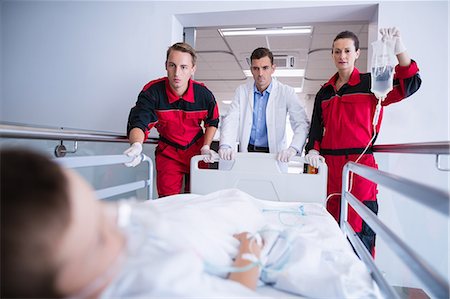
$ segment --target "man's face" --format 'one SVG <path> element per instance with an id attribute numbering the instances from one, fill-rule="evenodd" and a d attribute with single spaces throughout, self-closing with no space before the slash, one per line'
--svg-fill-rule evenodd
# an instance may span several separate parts
<path id="1" fill-rule="evenodd" d="M 99 202 L 89 184 L 77 174 L 70 170 L 65 170 L 68 179 L 71 204 L 71 217 L 69 226 L 66 231 L 56 250 L 56 260 L 59 266 L 59 270 L 56 285 L 62 293 L 72 296 L 77 295 L 86 298 L 95 298 L 104 290 L 113 277 L 112 266 L 117 264 L 125 245 L 125 240 L 118 227 L 111 209 L 107 207 L 108 204 Z"/>
<path id="2" fill-rule="evenodd" d="M 355 63 L 358 58 L 360 54 L 360 50 L 355 49 L 354 41 L 350 38 L 337 39 L 333 44 L 332 56 L 337 69 L 343 71 L 347 70 L 352 71 L 355 65 Z"/>
<path id="3" fill-rule="evenodd" d="M 271 77 L 275 70 L 276 65 L 272 65 L 270 58 L 266 56 L 259 59 L 253 59 L 251 62 L 251 72 L 253 76 L 257 89 L 262 92 L 270 85 L 272 78 Z"/>
<path id="4" fill-rule="evenodd" d="M 188 53 L 172 50 L 170 53 L 166 63 L 167 76 L 171 87 L 180 97 L 187 91 L 188 85 L 189 80 L 195 72 L 196 66 L 193 65 L 192 56 Z"/>

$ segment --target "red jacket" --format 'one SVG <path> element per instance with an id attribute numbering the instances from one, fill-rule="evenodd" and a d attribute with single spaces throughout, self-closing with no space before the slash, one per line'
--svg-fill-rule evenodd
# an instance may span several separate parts
<path id="1" fill-rule="evenodd" d="M 129 116 L 127 129 L 128 135 L 132 128 L 139 128 L 143 130 L 146 139 L 151 128 L 156 127 L 160 135 L 160 138 L 164 138 L 169 143 L 183 148 L 191 144 L 203 134 L 201 123 L 204 122 L 205 127 L 211 126 L 218 127 L 219 115 L 216 101 L 212 93 L 203 84 L 189 79 L 189 85 L 187 90 L 181 98 L 173 92 L 169 85 L 168 78 L 164 77 L 150 82 L 144 86 L 138 97 L 136 104 L 131 110 Z"/>
<path id="2" fill-rule="evenodd" d="M 371 86 L 371 73 L 366 73 L 362 74 L 355 68 L 350 77 L 349 82 L 336 91 L 335 83 L 339 74 L 335 74 L 320 90 L 316 96 L 308 142 L 306 146 L 306 152 L 313 148 L 319 151 L 323 150 L 352 149 L 360 149 L 366 147 L 374 134 L 378 133 L 382 118 L 382 110 L 375 133 L 372 123 L 373 117 L 378 100 L 370 90 Z M 397 102 L 411 95 L 419 89 L 421 82 L 416 62 L 412 61 L 410 65 L 406 67 L 397 65 L 395 69 L 394 82 L 393 90 L 389 92 L 386 98 L 382 103 L 382 107 Z"/>

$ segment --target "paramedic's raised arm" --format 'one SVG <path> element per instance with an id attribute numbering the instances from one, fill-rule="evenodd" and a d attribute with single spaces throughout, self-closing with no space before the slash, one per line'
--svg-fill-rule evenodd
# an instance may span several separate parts
<path id="1" fill-rule="evenodd" d="M 414 94 L 420 87 L 422 81 L 419 74 L 419 70 L 416 62 L 410 58 L 405 46 L 402 41 L 399 30 L 395 27 L 390 28 L 385 28 L 379 29 L 383 40 L 392 40 L 394 44 L 394 53 L 396 56 L 399 64 L 395 67 L 394 82 L 393 90 L 390 91 L 381 105 L 386 106 L 398 102 Z"/>
<path id="2" fill-rule="evenodd" d="M 394 44 L 394 51 L 400 66 L 409 66 L 411 63 L 411 59 L 407 52 L 400 35 L 400 31 L 395 27 L 391 27 L 393 28 L 382 28 L 380 29 L 380 33 L 382 37 L 382 40 L 389 40 L 389 39 L 393 40 Z"/>
<path id="3" fill-rule="evenodd" d="M 238 255 L 235 259 L 233 266 L 238 268 L 245 267 L 253 262 L 247 259 L 243 258 L 244 253 L 245 254 L 253 255 L 257 258 L 259 258 L 262 245 L 257 244 L 256 240 L 248 239 L 248 233 L 244 232 L 234 236 L 240 241 L 240 246 Z M 244 272 L 234 272 L 230 274 L 229 279 L 238 282 L 243 285 L 251 289 L 255 290 L 257 285 L 257 281 L 259 277 L 259 268 L 260 267 L 256 266 Z"/>
<path id="4" fill-rule="evenodd" d="M 411 59 L 409 55 L 406 51 L 405 51 L 396 55 L 400 66 L 409 66 L 411 63 Z"/>

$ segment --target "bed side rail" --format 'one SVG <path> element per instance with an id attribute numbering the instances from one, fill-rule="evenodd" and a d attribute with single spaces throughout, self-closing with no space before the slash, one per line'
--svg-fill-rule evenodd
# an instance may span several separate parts
<path id="1" fill-rule="evenodd" d="M 379 219 L 376 215 L 349 192 L 349 180 L 350 172 L 357 174 L 371 181 L 395 191 L 444 215 L 449 217 L 449 194 L 435 188 L 425 185 L 385 172 L 363 165 L 352 162 L 348 162 L 343 168 L 342 189 L 341 212 L 340 224 L 343 231 L 348 237 L 358 254 L 371 271 L 374 278 L 384 295 L 388 298 L 398 298 L 397 294 L 380 273 L 368 251 L 351 227 L 347 222 L 348 204 L 359 214 L 375 233 L 385 240 L 387 244 L 397 255 L 403 262 L 436 298 L 449 298 L 449 292 L 450 288 L 445 279 L 430 266 L 392 231 L 384 224 Z"/>
<path id="2" fill-rule="evenodd" d="M 60 127 L 59 128 L 51 127 L 39 127 L 31 125 L 18 124 L 0 121 L 0 136 L 3 138 L 18 138 L 23 139 L 46 140 L 58 140 L 81 141 L 125 143 L 129 143 L 127 135 L 122 133 L 88 130 L 64 128 Z M 149 137 L 144 143 L 153 144 L 157 144 L 158 138 Z"/>
<path id="3" fill-rule="evenodd" d="M 450 171 L 450 169 L 441 165 L 441 157 L 450 155 L 450 141 L 441 141 L 439 142 L 426 142 L 418 143 L 396 144 L 391 144 L 377 145 L 373 146 L 373 152 L 380 153 L 396 153 L 419 154 L 431 154 L 436 156 L 435 162 L 435 166 L 438 170 L 443 171 Z"/>
<path id="4" fill-rule="evenodd" d="M 125 155 L 99 155 L 95 156 L 89 156 L 67 157 L 53 159 L 62 166 L 69 168 L 77 168 L 93 166 L 102 166 L 120 164 L 131 162 L 132 158 Z M 143 180 L 135 182 L 124 184 L 102 189 L 96 190 L 96 194 L 99 199 L 103 199 L 143 188 L 147 188 L 147 199 L 151 199 L 153 192 L 153 161 L 147 156 L 142 153 L 142 162 L 146 163 L 148 167 L 148 180 Z"/>

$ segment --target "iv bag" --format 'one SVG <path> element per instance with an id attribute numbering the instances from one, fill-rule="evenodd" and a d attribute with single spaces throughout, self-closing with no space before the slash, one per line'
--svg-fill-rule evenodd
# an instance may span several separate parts
<path id="1" fill-rule="evenodd" d="M 379 40 L 372 43 L 373 50 L 371 72 L 371 92 L 375 94 L 378 99 L 384 99 L 387 95 L 393 88 L 393 78 L 395 66 L 397 62 L 396 57 L 394 53 L 394 41 L 390 40 L 383 41 Z"/>

